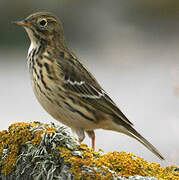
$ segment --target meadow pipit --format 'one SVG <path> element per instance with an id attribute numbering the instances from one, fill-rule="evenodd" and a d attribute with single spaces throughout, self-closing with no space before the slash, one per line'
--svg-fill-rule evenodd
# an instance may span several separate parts
<path id="1" fill-rule="evenodd" d="M 24 27 L 31 41 L 31 44 L 28 53 L 28 65 L 31 77 L 32 86 L 35 94 L 38 100 L 43 107 L 52 117 L 70 127 L 78 136 L 80 142 L 82 142 L 85 137 L 85 131 L 92 140 L 92 147 L 95 148 L 95 135 L 94 130 L 101 128 L 107 130 L 111 130 L 126 134 L 127 135 L 136 139 L 161 159 L 164 159 L 157 149 L 136 131 L 133 127 L 133 125 L 120 110 L 113 101 L 101 87 L 93 76 L 69 49 L 65 41 L 62 26 L 57 17 L 47 12 L 39 12 L 28 16 L 25 20 L 16 22 L 16 24 Z"/>

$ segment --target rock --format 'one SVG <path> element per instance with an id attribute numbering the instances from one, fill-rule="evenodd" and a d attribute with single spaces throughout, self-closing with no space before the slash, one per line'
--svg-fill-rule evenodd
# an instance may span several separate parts
<path id="1" fill-rule="evenodd" d="M 40 180 L 54 180 L 58 179 L 67 180 L 77 180 L 75 179 L 88 180 L 99 179 L 106 180 L 153 180 L 170 178 L 170 180 L 175 180 L 179 179 L 179 172 L 169 170 L 169 168 L 162 168 L 158 163 L 149 163 L 141 158 L 131 153 L 121 152 L 114 152 L 105 154 L 101 151 L 103 150 L 95 151 L 83 144 L 79 145 L 75 138 L 69 133 L 67 128 L 63 126 L 58 126 L 52 123 L 50 124 L 44 124 L 39 122 L 25 123 L 22 122 L 13 124 L 6 130 L 0 132 L 0 179 L 5 180 L 33 180 L 31 179 Z M 146 177 L 148 176 L 154 176 L 152 177 Z"/>

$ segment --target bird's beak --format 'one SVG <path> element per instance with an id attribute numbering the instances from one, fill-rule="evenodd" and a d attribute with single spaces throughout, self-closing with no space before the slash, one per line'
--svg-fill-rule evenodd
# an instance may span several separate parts
<path id="1" fill-rule="evenodd" d="M 16 23 L 14 24 L 25 27 L 30 27 L 30 24 L 28 23 L 24 20 L 20 21 L 16 21 L 12 23 Z"/>

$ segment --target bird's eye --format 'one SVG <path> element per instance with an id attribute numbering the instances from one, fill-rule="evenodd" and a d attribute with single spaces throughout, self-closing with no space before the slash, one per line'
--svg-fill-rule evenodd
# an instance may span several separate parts
<path id="1" fill-rule="evenodd" d="M 47 20 L 44 19 L 39 22 L 40 26 L 45 27 L 47 24 Z"/>

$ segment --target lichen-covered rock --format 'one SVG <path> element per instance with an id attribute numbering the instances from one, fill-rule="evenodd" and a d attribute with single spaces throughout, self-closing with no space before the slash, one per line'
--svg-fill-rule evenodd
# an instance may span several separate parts
<path id="1" fill-rule="evenodd" d="M 157 178 L 149 177 L 136 176 L 132 176 L 128 178 L 124 178 L 122 177 L 118 180 L 159 180 Z"/>
<path id="2" fill-rule="evenodd" d="M 133 180 L 151 180 L 162 179 L 179 180 L 179 172 L 174 170 L 178 168 L 173 166 L 172 167 L 162 168 L 158 163 L 149 163 L 141 158 L 133 154 L 124 152 L 113 152 L 105 154 L 100 150 L 96 152 L 84 145 L 85 144 L 79 145 L 75 138 L 71 136 L 67 129 L 63 126 L 59 126 L 52 124 L 45 124 L 37 122 L 27 123 L 18 123 L 12 124 L 7 131 L 5 130 L 0 132 L 0 179 L 5 180 L 54 180 L 58 179 L 63 180 L 74 180 L 78 179 L 85 180 L 124 180 L 128 179 Z"/>

